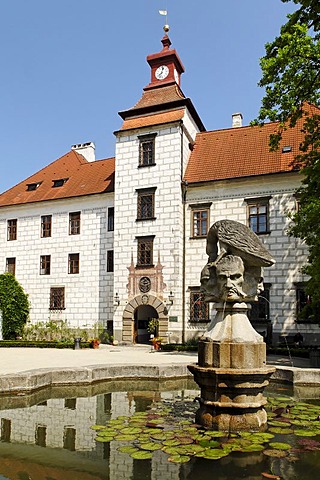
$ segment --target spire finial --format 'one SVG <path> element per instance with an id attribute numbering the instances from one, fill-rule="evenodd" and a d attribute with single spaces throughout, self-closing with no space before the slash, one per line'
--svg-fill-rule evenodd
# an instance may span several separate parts
<path id="1" fill-rule="evenodd" d="M 170 28 L 168 24 L 168 11 L 166 10 L 159 10 L 159 14 L 166 17 L 165 21 L 165 25 L 164 25 L 163 29 L 166 34 L 169 32 Z"/>

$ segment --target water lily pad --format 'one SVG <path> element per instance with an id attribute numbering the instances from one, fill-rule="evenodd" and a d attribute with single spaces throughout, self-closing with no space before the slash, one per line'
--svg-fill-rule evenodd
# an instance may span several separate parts
<path id="1" fill-rule="evenodd" d="M 180 445 L 180 442 L 175 438 L 173 439 L 169 439 L 162 441 L 163 445 L 168 446 L 176 446 Z"/>
<path id="2" fill-rule="evenodd" d="M 174 447 L 175 446 L 169 447 L 171 446 L 164 446 L 160 449 L 164 452 L 170 455 L 177 455 L 179 454 L 177 449 L 179 448 L 178 446 Z"/>
<path id="3" fill-rule="evenodd" d="M 101 436 L 97 436 L 95 439 L 96 442 L 108 443 L 112 441 L 113 439 L 114 441 L 114 437 Z"/>
<path id="4" fill-rule="evenodd" d="M 185 445 L 192 444 L 193 442 L 193 438 L 186 436 L 176 436 L 176 438 L 179 442 L 180 445 Z"/>
<path id="5" fill-rule="evenodd" d="M 114 440 L 119 441 L 132 441 L 136 439 L 136 436 L 134 435 L 128 435 L 122 434 L 120 433 L 114 437 Z"/>
<path id="6" fill-rule="evenodd" d="M 217 447 L 220 445 L 220 442 L 213 440 L 201 440 L 197 443 L 202 447 L 208 447 L 212 448 Z"/>
<path id="7" fill-rule="evenodd" d="M 126 427 L 121 430 L 122 435 L 123 434 L 134 435 L 141 433 L 142 433 L 143 430 L 141 428 L 135 427 Z"/>
<path id="8" fill-rule="evenodd" d="M 205 433 L 205 435 L 211 436 L 213 438 L 225 437 L 228 435 L 225 432 L 212 430 L 207 430 Z"/>
<path id="9" fill-rule="evenodd" d="M 170 462 L 175 463 L 186 463 L 190 461 L 190 457 L 185 455 L 174 455 L 168 458 L 169 463 Z"/>
<path id="10" fill-rule="evenodd" d="M 104 425 L 94 425 L 90 426 L 90 429 L 95 430 L 102 430 L 106 429 L 106 426 Z"/>
<path id="11" fill-rule="evenodd" d="M 129 454 L 139 451 L 139 449 L 133 446 L 121 446 L 120 448 L 119 446 L 117 450 L 121 452 L 122 453 L 127 453 Z"/>
<path id="12" fill-rule="evenodd" d="M 203 458 L 209 459 L 213 459 L 217 460 L 226 456 L 229 454 L 221 449 L 206 449 L 203 453 Z M 200 454 L 201 456 L 201 451 Z"/>
<path id="13" fill-rule="evenodd" d="M 282 458 L 286 457 L 288 454 L 286 451 L 274 449 L 267 449 L 263 451 L 263 453 L 264 455 L 273 457 Z"/>
<path id="14" fill-rule="evenodd" d="M 286 423 L 278 420 L 279 421 L 274 420 L 273 422 L 273 420 L 269 422 L 268 423 L 269 426 L 278 427 L 285 427 L 286 425 Z M 292 423 L 294 422 L 289 422 Z"/>
<path id="15" fill-rule="evenodd" d="M 139 451 L 134 452 L 129 456 L 137 460 L 142 460 L 151 459 L 152 457 L 152 452 L 143 450 L 139 450 Z"/>
<path id="16" fill-rule="evenodd" d="M 270 441 L 269 446 L 271 449 L 284 450 L 289 450 L 293 447 L 289 444 L 280 442 L 271 442 Z"/>
<path id="17" fill-rule="evenodd" d="M 293 434 L 293 430 L 289 428 L 273 427 L 268 430 L 271 432 L 277 434 L 284 434 L 282 435 L 289 434 Z"/>
<path id="18" fill-rule="evenodd" d="M 247 446 L 244 447 L 240 450 L 243 452 L 256 452 L 261 451 L 265 449 L 265 446 L 263 444 L 255 443 L 254 444 Z"/>
<path id="19" fill-rule="evenodd" d="M 163 440 L 167 440 L 168 438 L 168 436 L 164 433 L 157 433 L 159 434 L 154 434 L 150 435 L 151 438 L 155 440 L 161 441 Z"/>
<path id="20" fill-rule="evenodd" d="M 315 436 L 319 433 L 318 432 L 317 430 L 310 430 L 296 429 L 295 431 L 294 429 L 294 434 L 298 436 L 310 437 Z"/>

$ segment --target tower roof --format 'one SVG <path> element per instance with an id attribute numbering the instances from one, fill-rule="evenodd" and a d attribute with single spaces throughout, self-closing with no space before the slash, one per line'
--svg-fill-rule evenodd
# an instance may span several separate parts
<path id="1" fill-rule="evenodd" d="M 167 34 L 161 40 L 163 46 L 162 50 L 156 53 L 147 56 L 147 61 L 151 69 L 151 79 L 149 84 L 143 88 L 143 92 L 141 97 L 133 107 L 127 110 L 118 113 L 124 121 L 121 128 L 121 131 L 134 128 L 162 124 L 182 119 L 184 115 L 180 113 L 188 109 L 200 131 L 204 131 L 205 128 L 191 100 L 185 96 L 180 87 L 180 79 L 181 75 L 184 71 L 184 67 L 175 49 L 170 48 L 171 42 Z M 179 112 L 173 112 L 179 110 Z"/>

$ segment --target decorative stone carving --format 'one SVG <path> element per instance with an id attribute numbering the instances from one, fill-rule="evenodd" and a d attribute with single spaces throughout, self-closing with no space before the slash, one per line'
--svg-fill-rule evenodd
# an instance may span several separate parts
<path id="1" fill-rule="evenodd" d="M 261 335 L 253 328 L 246 314 L 251 307 L 250 302 L 257 301 L 258 295 L 263 289 L 263 280 L 262 267 L 274 265 L 274 260 L 255 234 L 246 226 L 231 220 L 222 220 L 213 224 L 208 233 L 207 246 L 208 261 L 201 273 L 201 288 L 207 302 L 214 302 L 217 313 L 199 342 L 198 365 L 192 365 L 188 367 L 201 389 L 200 407 L 196 415 L 196 422 L 208 427 L 229 431 L 248 430 L 263 430 L 266 425 L 267 417 L 263 406 L 266 402 L 262 391 L 268 383 L 268 379 L 275 369 L 266 365 L 266 346 Z"/>

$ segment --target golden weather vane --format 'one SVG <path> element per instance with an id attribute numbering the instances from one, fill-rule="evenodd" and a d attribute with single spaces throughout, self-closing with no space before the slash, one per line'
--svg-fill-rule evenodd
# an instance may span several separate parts
<path id="1" fill-rule="evenodd" d="M 163 30 L 166 32 L 164 33 L 168 33 L 170 28 L 168 24 L 168 13 L 167 9 L 165 10 L 159 10 L 159 14 L 166 17 L 165 20 L 165 24 L 163 28 Z"/>

